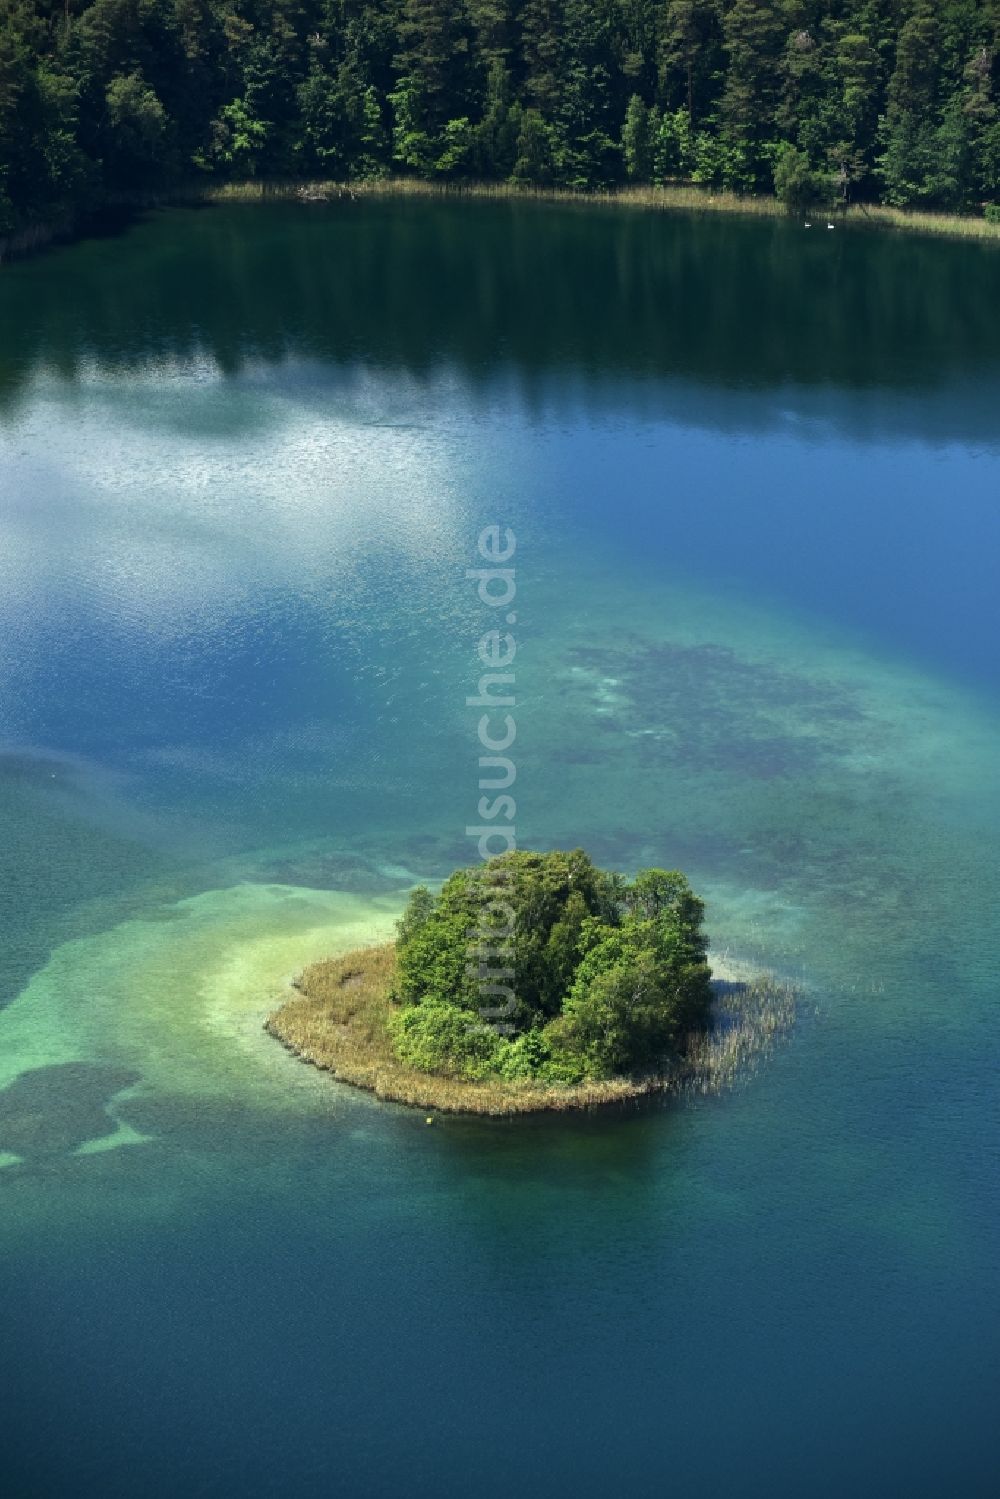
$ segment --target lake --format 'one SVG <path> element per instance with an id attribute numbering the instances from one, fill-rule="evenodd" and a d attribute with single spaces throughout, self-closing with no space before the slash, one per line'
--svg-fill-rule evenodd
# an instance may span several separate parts
<path id="1" fill-rule="evenodd" d="M 496 1496 L 673 1492 L 685 1496 L 992 1496 L 998 1480 L 998 1080 L 1000 265 L 994 246 L 763 220 L 510 203 L 373 201 L 170 209 L 0 273 L 0 911 L 1 1484 L 11 1496 Z M 570 1118 L 436 1121 L 344 1088 L 290 1058 L 260 1027 L 290 975 L 326 951 L 389 934 L 410 888 L 476 856 L 478 639 L 490 620 L 471 579 L 480 532 L 496 523 L 516 536 L 516 826 L 522 847 L 583 847 L 609 867 L 681 866 L 705 898 L 713 949 L 795 979 L 803 996 L 795 1030 L 730 1094 Z"/>

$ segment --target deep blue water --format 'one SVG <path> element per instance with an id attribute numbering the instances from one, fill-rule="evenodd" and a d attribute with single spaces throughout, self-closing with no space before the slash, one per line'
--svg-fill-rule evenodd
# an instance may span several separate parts
<path id="1" fill-rule="evenodd" d="M 796 225 L 501 207 L 370 205 L 177 212 L 4 271 L 0 286 L 0 817 L 0 1193 L 3 1242 L 0 1479 L 10 1495 L 604 1495 L 987 1495 L 996 1491 L 997 1284 L 998 519 L 1000 343 L 993 248 L 847 232 L 807 241 Z M 772 966 L 803 986 L 794 1033 L 730 1095 L 572 1120 L 436 1123 L 310 1074 L 261 1034 L 260 1021 L 289 975 L 314 955 L 389 929 L 409 886 L 468 859 L 476 798 L 475 645 L 487 619 L 466 576 L 481 528 L 496 521 L 516 532 L 518 832 L 524 846 L 584 846 L 615 867 L 682 864 L 705 897 L 715 950 Z"/>

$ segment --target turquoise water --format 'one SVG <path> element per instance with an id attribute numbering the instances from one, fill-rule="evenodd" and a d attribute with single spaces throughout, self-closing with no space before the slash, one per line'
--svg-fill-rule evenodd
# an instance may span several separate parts
<path id="1" fill-rule="evenodd" d="M 982 1495 L 995 1491 L 997 1160 L 998 635 L 996 598 L 1000 264 L 987 247 L 763 224 L 519 207 L 360 204 L 177 211 L 13 268 L 0 278 L 0 809 L 0 1194 L 3 1249 L 0 1474 L 12 1495 L 529 1494 Z M 478 791 L 473 693 L 484 612 L 465 573 L 487 524 L 516 533 L 518 835 L 524 846 L 576 846 L 619 868 L 680 863 L 706 897 L 714 949 L 795 975 L 804 998 L 794 1035 L 731 1095 L 573 1120 L 437 1123 L 343 1089 L 294 1062 L 259 1029 L 288 977 L 312 957 L 389 931 L 410 886 L 468 859 Z"/>

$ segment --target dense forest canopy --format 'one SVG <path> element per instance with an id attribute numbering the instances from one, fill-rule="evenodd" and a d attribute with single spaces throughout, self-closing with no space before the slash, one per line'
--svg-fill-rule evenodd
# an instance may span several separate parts
<path id="1" fill-rule="evenodd" d="M 455 871 L 435 898 L 423 887 L 415 891 L 399 926 L 397 999 L 402 1003 L 391 1024 L 397 1057 L 417 1071 L 457 1075 L 472 1080 L 497 1077 L 571 1084 L 662 1067 L 707 1020 L 711 996 L 702 903 L 679 871 L 643 870 L 632 881 L 597 868 L 581 849 L 570 852 L 509 852 L 480 867 Z"/>
<path id="2" fill-rule="evenodd" d="M 965 210 L 1000 198 L 1000 0 L 0 0 L 0 232 L 76 214 L 114 195 L 225 178 L 362 178 L 405 172 L 436 180 L 477 179 L 591 188 L 682 179 L 744 191 L 775 190 L 788 201 L 880 199 L 895 204 Z"/>

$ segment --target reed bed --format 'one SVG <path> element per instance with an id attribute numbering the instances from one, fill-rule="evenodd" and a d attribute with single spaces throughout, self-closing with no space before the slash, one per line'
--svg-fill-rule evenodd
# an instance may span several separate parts
<path id="1" fill-rule="evenodd" d="M 926 234 L 993 241 L 1000 241 L 1000 225 L 983 217 L 888 207 L 884 205 L 851 205 L 842 216 L 848 221 L 859 224 L 866 223 L 875 227 L 892 227 Z"/>
<path id="2" fill-rule="evenodd" d="M 355 181 L 316 180 L 312 181 L 253 181 L 230 183 L 196 189 L 192 195 L 203 201 L 294 201 L 317 202 L 370 198 L 463 199 L 573 203 L 666 210 L 730 212 L 772 217 L 785 215 L 787 211 L 775 198 L 714 191 L 691 184 L 678 184 L 659 187 L 625 187 L 608 190 L 581 190 L 510 183 L 482 183 L 470 182 L 436 183 L 414 178 L 394 177 Z"/>
<path id="3" fill-rule="evenodd" d="M 654 186 L 627 186 L 601 192 L 505 183 L 434 183 L 406 176 L 360 181 L 320 180 L 311 181 L 253 180 L 214 184 L 192 183 L 165 190 L 142 190 L 109 194 L 103 208 L 140 209 L 207 203 L 284 201 L 323 202 L 372 198 L 519 200 L 556 203 L 580 203 L 666 212 L 672 211 L 739 214 L 766 218 L 801 218 L 805 216 L 768 195 L 744 195 L 683 182 Z M 997 242 L 1000 238 L 1000 225 L 978 216 L 895 208 L 882 205 L 854 205 L 830 211 L 836 223 L 902 230 L 939 236 Z M 70 237 L 75 231 L 72 221 L 34 225 L 0 238 L 0 263 L 44 248 L 54 240 Z M 827 211 L 819 206 L 814 211 L 818 218 Z"/>
<path id="4" fill-rule="evenodd" d="M 31 255 L 47 247 L 55 241 L 68 236 L 72 231 L 72 222 L 68 219 L 31 224 L 0 238 L 0 265 L 6 261 Z"/>
<path id="5" fill-rule="evenodd" d="M 729 213 L 769 218 L 803 218 L 807 215 L 763 194 L 739 194 L 683 182 L 654 186 L 629 186 L 603 191 L 587 191 L 508 183 L 435 183 L 407 177 L 393 177 L 364 181 L 250 181 L 198 187 L 188 195 L 202 201 L 296 201 L 317 202 L 371 198 L 522 200 L 558 203 L 581 203 L 657 211 Z M 897 208 L 881 205 L 854 205 L 830 210 L 831 222 L 901 229 L 927 234 L 995 241 L 1000 240 L 1000 225 L 977 216 Z M 818 206 L 811 211 L 818 217 L 826 215 L 826 210 Z"/>
<path id="6" fill-rule="evenodd" d="M 791 1029 L 797 1017 L 800 997 L 796 988 L 765 972 L 753 975 L 744 981 L 721 981 L 716 983 L 712 1019 L 709 1029 L 690 1038 L 686 1051 L 686 1065 L 678 1081 L 679 1088 L 686 1093 L 718 1094 L 751 1077 L 764 1059 Z"/>
<path id="7" fill-rule="evenodd" d="M 353 951 L 309 966 L 295 982 L 291 996 L 265 1020 L 265 1029 L 295 1055 L 343 1081 L 374 1093 L 379 1098 L 442 1113 L 494 1116 L 594 1108 L 658 1093 L 720 1093 L 754 1070 L 795 1020 L 795 991 L 767 975 L 716 984 L 716 1013 L 709 1033 L 691 1038 L 684 1061 L 660 1073 L 562 1086 L 499 1079 L 473 1082 L 459 1078 L 418 1072 L 402 1065 L 393 1053 L 387 1023 L 394 1006 L 390 997 L 395 969 L 394 944 Z"/>

